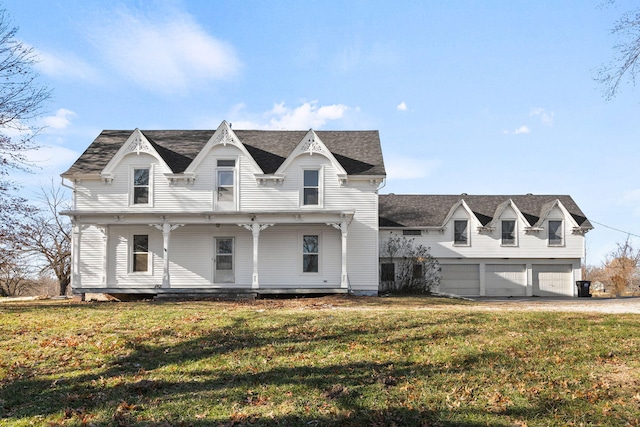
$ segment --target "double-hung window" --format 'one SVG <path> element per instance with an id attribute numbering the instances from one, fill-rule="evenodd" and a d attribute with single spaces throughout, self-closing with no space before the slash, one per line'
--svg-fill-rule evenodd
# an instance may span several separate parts
<path id="1" fill-rule="evenodd" d="M 463 246 L 469 244 L 468 225 L 468 220 L 454 220 L 454 244 Z"/>
<path id="2" fill-rule="evenodd" d="M 512 246 L 516 245 L 516 220 L 502 220 L 501 225 L 501 236 L 503 246 Z"/>
<path id="3" fill-rule="evenodd" d="M 221 210 L 235 210 L 235 167 L 236 161 L 233 159 L 217 159 L 216 178 L 216 209 Z"/>
<path id="4" fill-rule="evenodd" d="M 132 245 L 132 265 L 131 272 L 147 272 L 149 269 L 149 240 L 148 235 L 134 235 Z"/>
<path id="5" fill-rule="evenodd" d="M 319 235 L 304 235 L 302 242 L 302 250 L 303 254 L 302 263 L 302 269 L 303 273 L 319 273 Z"/>
<path id="6" fill-rule="evenodd" d="M 304 169 L 303 172 L 303 184 L 302 205 L 309 206 L 320 205 L 320 170 L 316 169 Z"/>
<path id="7" fill-rule="evenodd" d="M 133 204 L 145 205 L 150 203 L 150 168 L 137 168 L 133 170 Z"/>
<path id="8" fill-rule="evenodd" d="M 548 220 L 548 242 L 549 246 L 563 246 L 563 220 Z"/>

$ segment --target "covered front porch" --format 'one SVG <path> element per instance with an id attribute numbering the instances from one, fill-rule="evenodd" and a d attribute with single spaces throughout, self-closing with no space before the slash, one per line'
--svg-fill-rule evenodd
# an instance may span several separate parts
<path id="1" fill-rule="evenodd" d="M 355 212 L 342 211 L 320 212 L 315 211 L 235 213 L 206 212 L 194 214 L 136 212 L 132 213 L 78 213 L 73 211 L 65 213 L 73 218 L 73 248 L 72 290 L 75 294 L 92 293 L 167 295 L 181 295 L 194 294 L 214 296 L 228 293 L 264 295 L 285 294 L 347 293 L 350 289 L 347 251 L 349 239 L 349 228 Z"/>

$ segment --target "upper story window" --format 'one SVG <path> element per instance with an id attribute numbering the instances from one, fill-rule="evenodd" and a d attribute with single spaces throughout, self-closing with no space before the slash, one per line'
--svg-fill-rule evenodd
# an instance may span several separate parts
<path id="1" fill-rule="evenodd" d="M 236 173 L 235 171 L 236 159 L 217 159 L 216 176 L 216 192 L 215 196 L 216 208 L 218 210 L 235 210 L 236 191 L 235 180 Z"/>
<path id="2" fill-rule="evenodd" d="M 469 237 L 468 224 L 468 220 L 454 220 L 454 245 L 469 245 Z"/>
<path id="3" fill-rule="evenodd" d="M 502 220 L 501 225 L 501 237 L 502 245 L 507 246 L 512 246 L 516 245 L 516 220 Z"/>
<path id="4" fill-rule="evenodd" d="M 564 244 L 563 239 L 563 220 L 548 220 L 548 242 L 549 246 L 561 246 Z"/>
<path id="5" fill-rule="evenodd" d="M 150 168 L 141 168 L 139 169 L 133 169 L 133 204 L 146 204 L 144 205 L 150 204 Z"/>
<path id="6" fill-rule="evenodd" d="M 132 272 L 145 272 L 149 271 L 149 240 L 148 235 L 134 235 L 132 245 Z"/>
<path id="7" fill-rule="evenodd" d="M 320 205 L 320 170 L 316 169 L 305 169 L 303 172 L 303 184 L 302 205 L 307 206 Z"/>
<path id="8" fill-rule="evenodd" d="M 304 235 L 302 244 L 303 260 L 303 266 L 302 271 L 305 273 L 315 273 L 319 272 L 319 235 Z"/>

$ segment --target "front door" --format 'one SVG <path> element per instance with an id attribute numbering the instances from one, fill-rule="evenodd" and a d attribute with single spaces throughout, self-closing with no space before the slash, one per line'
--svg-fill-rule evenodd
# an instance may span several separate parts
<path id="1" fill-rule="evenodd" d="M 214 276 L 214 283 L 234 283 L 235 280 L 234 275 L 234 239 L 229 237 L 216 237 L 215 240 Z"/>

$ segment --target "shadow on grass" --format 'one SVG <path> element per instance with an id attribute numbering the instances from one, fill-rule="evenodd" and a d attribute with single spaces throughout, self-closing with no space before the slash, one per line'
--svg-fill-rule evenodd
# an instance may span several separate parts
<path id="1" fill-rule="evenodd" d="M 178 424 L 198 426 L 212 425 L 406 425 L 474 426 L 487 425 L 487 421 L 466 421 L 495 415 L 488 410 L 484 411 L 466 407 L 443 409 L 445 402 L 429 403 L 411 398 L 399 388 L 418 379 L 433 388 L 447 374 L 479 370 L 504 355 L 488 352 L 465 355 L 450 359 L 448 364 L 419 364 L 386 360 L 349 361 L 349 350 L 344 348 L 344 362 L 323 364 L 314 359 L 314 351 L 328 343 L 335 349 L 350 342 L 360 342 L 366 334 L 361 325 L 338 325 L 334 328 L 326 327 L 314 335 L 304 329 L 305 316 L 295 318 L 284 324 L 247 327 L 246 318 L 239 316 L 229 325 L 171 345 L 153 345 L 151 338 L 171 333 L 170 326 L 149 334 L 143 342 L 129 341 L 130 353 L 87 375 L 73 370 L 68 377 L 50 381 L 28 374 L 9 382 L 0 382 L 0 424 L 15 422 L 27 417 L 58 416 L 80 425 L 85 415 L 94 414 L 89 422 L 96 425 L 171 425 Z M 275 344 L 289 349 L 290 355 L 305 354 L 307 359 L 295 359 L 271 365 L 267 362 L 258 367 L 239 365 L 235 367 L 222 366 L 221 357 L 238 352 L 259 351 Z M 252 414 L 250 408 L 263 403 L 257 393 L 266 388 L 271 390 L 268 399 L 279 404 L 290 401 L 293 414 L 277 415 Z M 430 339 L 458 338 L 477 333 L 463 313 L 457 313 L 450 321 L 460 325 L 459 329 L 443 331 Z M 175 417 L 158 415 L 160 422 L 150 418 L 143 408 L 163 409 L 176 405 L 184 409 Z M 518 410 L 518 416 L 533 420 L 546 411 L 546 401 Z M 374 341 L 390 336 L 398 327 L 391 322 L 365 326 L 375 329 Z M 198 418 L 193 411 L 206 411 L 207 407 L 221 406 L 224 401 L 224 416 Z M 438 326 L 425 320 L 402 325 L 407 334 L 416 328 Z M 401 337 L 380 344 L 398 347 L 404 342 Z M 296 390 L 304 395 L 277 395 L 280 390 Z M 330 415 L 322 413 L 327 405 L 338 412 Z M 293 328 L 294 332 L 283 338 L 282 328 Z M 169 368 L 178 372 L 174 375 L 166 374 Z M 281 348 L 277 351 L 281 358 L 286 351 Z M 513 425 L 507 422 L 488 425 Z M 563 402 L 555 402 L 557 408 Z"/>

